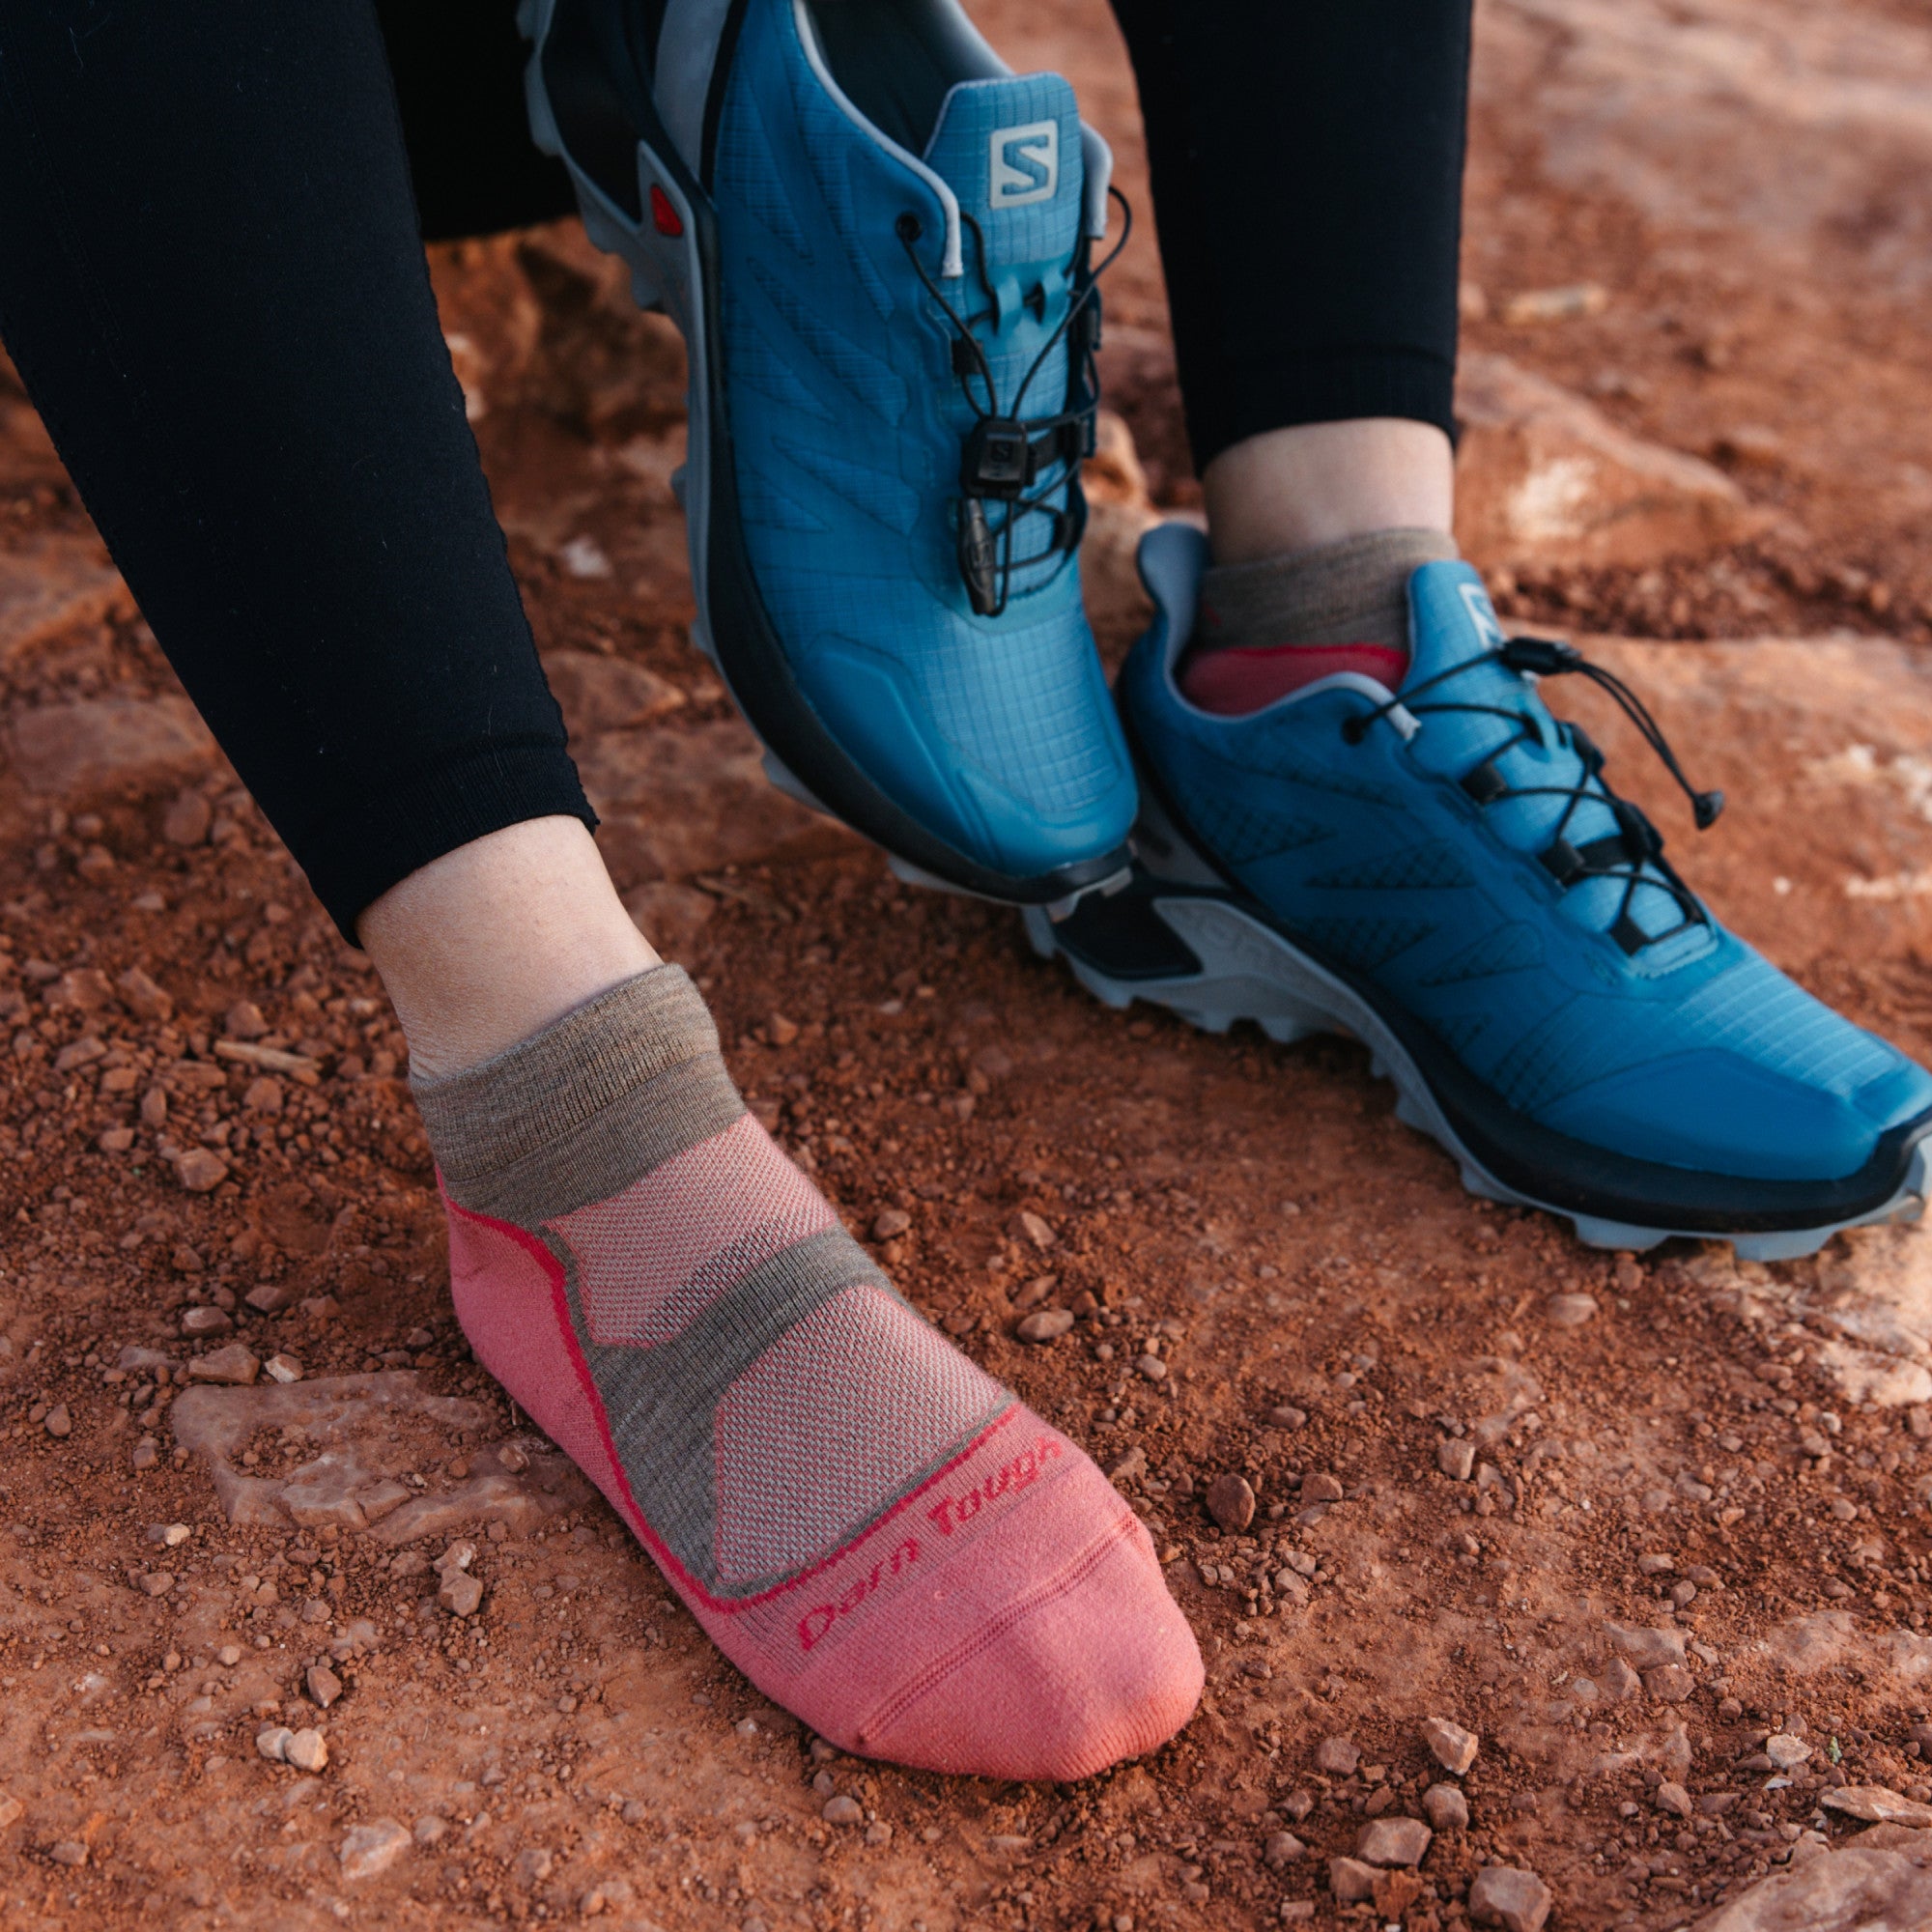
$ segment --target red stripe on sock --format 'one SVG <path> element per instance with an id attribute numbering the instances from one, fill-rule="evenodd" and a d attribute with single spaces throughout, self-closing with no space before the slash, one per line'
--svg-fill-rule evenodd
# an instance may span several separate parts
<path id="1" fill-rule="evenodd" d="M 1293 644 L 1200 649 L 1188 655 L 1177 677 L 1183 696 L 1199 708 L 1223 717 L 1253 713 L 1320 679 L 1346 672 L 1366 675 L 1393 691 L 1406 672 L 1407 653 L 1387 644 L 1365 641 L 1340 644 Z"/>

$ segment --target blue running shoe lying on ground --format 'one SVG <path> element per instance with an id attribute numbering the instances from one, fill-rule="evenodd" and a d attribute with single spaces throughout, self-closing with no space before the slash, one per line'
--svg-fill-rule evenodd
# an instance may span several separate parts
<path id="1" fill-rule="evenodd" d="M 1732 1239 L 1741 1257 L 1773 1261 L 1813 1252 L 1838 1228 L 1918 1215 L 1925 1193 L 1932 1077 L 1890 1046 L 1830 1011 L 1719 925 L 1671 868 L 1650 821 L 1603 783 L 1601 754 L 1578 726 L 1553 719 L 1537 693 L 1537 678 L 1577 670 L 1609 687 L 1689 793 L 1690 788 L 1640 702 L 1565 644 L 1503 636 L 1476 573 L 1461 562 L 1425 564 L 1410 580 L 1412 661 L 1397 692 L 1353 672 L 1327 677 L 1246 717 L 1211 716 L 1181 696 L 1173 673 L 1189 640 L 1207 541 L 1193 528 L 1167 525 L 1145 539 L 1141 566 L 1158 613 L 1123 668 L 1118 692 L 1145 791 L 1133 884 L 1055 923 L 1031 911 L 1026 921 L 1038 951 L 1065 952 L 1081 981 L 1112 1006 L 1149 998 L 1213 1031 L 1249 1017 L 1279 1041 L 1324 1030 L 1354 1034 L 1399 1089 L 1398 1116 L 1442 1142 L 1473 1192 L 1567 1215 L 1586 1243 L 1641 1250 L 1673 1234 Z M 1691 793 L 1700 824 L 1716 817 L 1719 796 Z"/>
<path id="2" fill-rule="evenodd" d="M 902 875 L 1020 904 L 1060 904 L 1124 873 L 1137 797 L 1133 770 L 1082 610 L 1075 554 L 1086 518 L 1078 467 L 1092 440 L 1098 308 L 1090 250 L 1107 224 L 1109 155 L 1078 120 L 1071 87 L 1058 75 L 1013 76 L 950 0 L 524 0 L 532 132 L 569 165 L 591 240 L 627 260 L 639 300 L 668 308 L 690 346 L 690 455 L 682 482 L 702 642 L 764 745 L 773 780 L 885 846 Z"/>

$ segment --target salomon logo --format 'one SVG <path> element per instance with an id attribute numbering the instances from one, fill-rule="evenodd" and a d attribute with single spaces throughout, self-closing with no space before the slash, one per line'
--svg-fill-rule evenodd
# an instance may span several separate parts
<path id="1" fill-rule="evenodd" d="M 1502 648 L 1505 639 L 1487 594 L 1482 585 L 1464 582 L 1458 587 L 1468 618 L 1482 639 L 1484 648 L 1492 651 Z"/>
<path id="2" fill-rule="evenodd" d="M 1057 122 L 1049 121 L 995 129 L 990 137 L 989 204 L 995 211 L 1047 201 L 1057 192 L 1059 168 L 1059 128 Z"/>

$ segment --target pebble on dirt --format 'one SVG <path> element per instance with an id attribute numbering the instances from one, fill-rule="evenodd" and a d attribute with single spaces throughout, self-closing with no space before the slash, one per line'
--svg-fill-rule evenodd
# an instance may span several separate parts
<path id="1" fill-rule="evenodd" d="M 1437 1445 L 1436 1463 L 1439 1471 L 1453 1480 L 1461 1482 L 1469 1480 L 1474 1468 L 1475 1445 L 1466 1438 L 1446 1438 Z"/>
<path id="2" fill-rule="evenodd" d="M 1417 1819 L 1386 1816 L 1374 1819 L 1364 1826 L 1357 1838 L 1356 1857 L 1363 1862 L 1378 1866 L 1417 1866 L 1426 1854 L 1433 1837 L 1430 1828 Z"/>
<path id="3" fill-rule="evenodd" d="M 1660 1810 L 1680 1818 L 1690 1818 L 1692 1810 L 1692 1803 L 1687 1788 L 1679 1782 L 1667 1779 L 1660 1784 L 1655 1794 L 1655 1804 Z"/>
<path id="4" fill-rule="evenodd" d="M 267 1360 L 263 1365 L 264 1372 L 275 1382 L 285 1384 L 301 1379 L 304 1372 L 301 1362 L 286 1352 L 279 1352 Z"/>
<path id="5" fill-rule="evenodd" d="M 1073 1327 L 1075 1318 L 1069 1309 L 1054 1308 L 1037 1311 L 1023 1318 L 1017 1325 L 1016 1333 L 1020 1340 L 1036 1344 L 1050 1343 L 1066 1334 Z"/>
<path id="6" fill-rule="evenodd" d="M 410 1833 L 397 1821 L 384 1819 L 351 1828 L 344 1836 L 338 1853 L 344 1880 L 355 1881 L 379 1875 L 407 1851 L 412 1843 Z"/>
<path id="7" fill-rule="evenodd" d="M 181 1154 L 174 1162 L 175 1173 L 182 1188 L 190 1193 L 209 1193 L 229 1178 L 228 1164 L 207 1149 L 191 1149 Z"/>
<path id="8" fill-rule="evenodd" d="M 303 1728 L 293 1732 L 284 1747 L 283 1754 L 286 1761 L 298 1770 L 310 1774 L 320 1773 L 327 1765 L 329 1755 L 327 1744 L 321 1732 L 312 1728 Z"/>
<path id="9" fill-rule="evenodd" d="M 1329 1860 L 1329 1881 L 1331 1889 L 1338 1902 L 1345 1904 L 1362 1903 L 1373 1898 L 1378 1872 L 1376 1867 L 1350 1857 L 1334 1857 Z"/>
<path id="10" fill-rule="evenodd" d="M 1226 1532 L 1235 1533 L 1245 1530 L 1253 1520 L 1256 1509 L 1256 1497 L 1254 1490 L 1245 1478 L 1234 1471 L 1224 1471 L 1208 1485 L 1205 1498 L 1208 1511 L 1219 1527 Z"/>
<path id="11" fill-rule="evenodd" d="M 1316 1748 L 1314 1761 L 1317 1769 L 1329 1776 L 1348 1776 L 1354 1773 L 1361 1760 L 1361 1750 L 1350 1738 L 1331 1736 L 1322 1739 Z"/>
<path id="12" fill-rule="evenodd" d="M 1304 1477 L 1300 1490 L 1302 1503 L 1326 1503 L 1342 1501 L 1345 1492 L 1343 1486 L 1337 1477 L 1327 1472 L 1314 1472 Z"/>
<path id="13" fill-rule="evenodd" d="M 234 1326 L 233 1318 L 226 1312 L 215 1305 L 193 1306 L 185 1311 L 181 1320 L 181 1331 L 186 1337 L 203 1337 L 230 1333 Z"/>
<path id="14" fill-rule="evenodd" d="M 880 1213 L 873 1222 L 871 1230 L 872 1239 L 881 1242 L 895 1238 L 906 1233 L 912 1226 L 911 1215 L 899 1208 L 888 1208 Z"/>
<path id="15" fill-rule="evenodd" d="M 243 1344 L 234 1343 L 192 1359 L 187 1366 L 190 1380 L 233 1386 L 250 1386 L 256 1381 L 262 1366 L 259 1358 Z"/>
<path id="16" fill-rule="evenodd" d="M 828 1799 L 821 1809 L 821 1817 L 827 1822 L 840 1827 L 858 1824 L 864 1821 L 864 1810 L 857 1801 L 847 1795 L 839 1794 Z"/>
<path id="17" fill-rule="evenodd" d="M 1470 1916 L 1477 1923 L 1501 1927 L 1503 1932 L 1544 1932 L 1552 1902 L 1548 1888 L 1530 1870 L 1505 1866 L 1486 1866 L 1470 1884 L 1468 1901 Z"/>
<path id="18" fill-rule="evenodd" d="M 71 1432 L 72 1425 L 70 1410 L 64 1403 L 50 1407 L 43 1418 L 44 1431 L 50 1435 L 57 1438 L 66 1438 Z"/>
<path id="19" fill-rule="evenodd" d="M 1475 1761 L 1479 1747 L 1478 1736 L 1445 1718 L 1432 1716 L 1426 1719 L 1421 1729 L 1422 1740 L 1439 1765 L 1456 1776 L 1464 1776 Z"/>
<path id="20" fill-rule="evenodd" d="M 1299 1429 L 1307 1423 L 1306 1411 L 1291 1405 L 1278 1405 L 1267 1410 L 1267 1421 L 1274 1426 L 1287 1429 Z"/>
<path id="21" fill-rule="evenodd" d="M 272 1762 L 286 1762 L 287 1747 L 296 1734 L 287 1726 L 271 1726 L 259 1731 L 256 1737 L 256 1748 L 262 1757 Z"/>
<path id="22" fill-rule="evenodd" d="M 438 1603 L 453 1616 L 466 1617 L 475 1614 L 482 1601 L 483 1587 L 479 1580 L 464 1572 L 453 1569 L 445 1574 L 438 1594 Z"/>
<path id="23" fill-rule="evenodd" d="M 317 1663 L 308 1668 L 304 1676 L 304 1687 L 310 1699 L 322 1709 L 328 1709 L 343 1693 L 344 1686 L 339 1676 L 326 1664 Z"/>
<path id="24" fill-rule="evenodd" d="M 1585 1325 L 1597 1315 L 1600 1307 L 1593 1295 L 1579 1293 L 1568 1293 L 1551 1295 L 1546 1303 L 1546 1317 L 1553 1327 L 1574 1328 Z"/>
<path id="25" fill-rule="evenodd" d="M 1466 1800 L 1461 1788 L 1446 1782 L 1439 1782 L 1430 1786 L 1423 1795 L 1422 1805 L 1425 1815 L 1435 1832 L 1467 1830 L 1469 1822 L 1469 1813 Z"/>
<path id="26" fill-rule="evenodd" d="M 1302 1841 L 1292 1833 L 1284 1831 L 1272 1833 L 1265 1841 L 1263 1854 L 1264 1863 L 1271 1869 L 1278 1870 L 1306 1855 L 1307 1847 Z"/>

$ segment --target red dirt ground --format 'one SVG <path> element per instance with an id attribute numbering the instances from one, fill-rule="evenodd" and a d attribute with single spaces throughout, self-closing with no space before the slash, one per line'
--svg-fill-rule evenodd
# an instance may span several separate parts
<path id="1" fill-rule="evenodd" d="M 1107 1013 L 1030 954 L 1010 915 L 901 889 L 877 857 L 761 788 L 719 684 L 691 647 L 682 526 L 667 484 L 681 440 L 681 352 L 570 229 L 437 251 L 436 283 L 517 567 L 634 908 L 709 993 L 747 1094 L 869 1238 L 917 1304 L 1100 1459 L 1146 1516 L 1209 1662 L 1201 1715 L 1154 1759 L 1064 1790 L 941 1779 L 829 1755 L 719 1661 L 604 1507 L 566 1483 L 468 1356 L 448 1316 L 441 1220 L 389 1009 L 222 766 L 210 762 L 19 392 L 0 377 L 0 1923 L 25 1928 L 497 1924 L 586 1916 L 639 1927 L 1467 1925 L 1471 1875 L 1497 1862 L 1539 1872 L 1560 1927 L 1673 1927 L 1853 1827 L 1819 1804 L 1847 1782 L 1932 1799 L 1928 1534 L 1932 1254 L 1889 1232 L 1768 1269 L 1679 1242 L 1635 1259 L 1585 1251 L 1555 1222 L 1471 1200 L 1350 1042 L 1203 1037 L 1151 1012 Z M 1506 605 L 1525 619 L 1642 639 L 1605 647 L 1733 808 L 1700 846 L 1628 740 L 1577 700 L 1719 911 L 1813 989 L 1922 1056 L 1932 1049 L 1932 616 L 1925 163 L 1932 147 L 1932 14 L 1923 6 L 1492 0 L 1482 8 L 1465 254 L 1467 342 L 1564 384 L 1635 437 L 1715 461 L 1766 514 L 1737 542 L 1590 568 L 1484 554 Z M 324 1378 L 396 1377 L 359 1452 L 422 1497 L 414 1542 L 319 1503 L 307 1521 L 231 1522 L 189 1418 L 186 1362 L 236 1341 Z M 1161 506 L 1193 502 L 1150 223 L 1110 293 L 1109 384 Z M 977 8 L 1013 62 L 1071 71 L 1145 216 L 1144 169 L 1125 62 L 1100 0 Z M 1460 1828 L 1354 1906 L 1336 1898 L 1327 1862 L 1444 1778 L 1419 1735 L 1434 1715 L 1482 1734 Z M 266 1404 L 243 1414 L 226 1476 L 280 1480 L 311 1457 L 302 1425 Z M 1517 296 L 1585 282 L 1606 292 L 1601 311 L 1534 327 L 1505 320 Z M 424 1570 L 465 1529 L 483 1607 L 451 1617 Z M 266 1725 L 321 1731 L 329 1762 L 313 1776 L 257 1754 Z M 1246 1532 L 1218 1530 L 1202 1494 L 1234 1470 L 1260 1498 Z M 1812 1754 L 1785 1780 L 1753 1764 L 1769 1732 L 1801 1728 Z M 1047 1348 L 1012 1336 L 1033 1304 L 1088 1309 Z M 1117 654 L 1134 619 L 1116 569 L 1102 641 Z M 1443 1473 L 1440 1446 L 1473 1443 L 1473 1480 Z M 833 1794 L 858 1799 L 864 1826 L 822 1821 Z M 307 1688 L 319 1662 L 344 1687 L 324 1708 Z"/>

